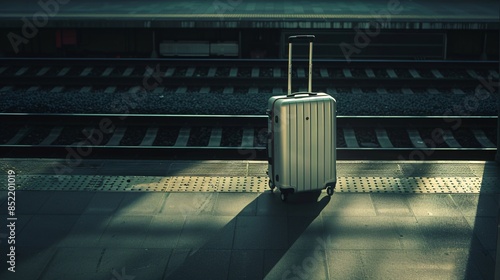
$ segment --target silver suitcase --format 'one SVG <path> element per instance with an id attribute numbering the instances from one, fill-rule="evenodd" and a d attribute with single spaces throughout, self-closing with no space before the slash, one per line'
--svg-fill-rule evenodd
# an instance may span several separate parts
<path id="1" fill-rule="evenodd" d="M 276 186 L 281 192 L 281 200 L 286 201 L 288 195 L 295 192 L 327 189 L 327 194 L 331 196 L 336 184 L 336 100 L 326 93 L 312 93 L 312 50 L 314 35 L 289 36 L 288 83 L 288 95 L 274 96 L 269 99 L 267 111 L 268 117 L 268 166 L 269 186 L 273 191 Z M 291 93 L 292 53 L 292 41 L 298 39 L 309 39 L 309 58 L 308 91 Z"/>

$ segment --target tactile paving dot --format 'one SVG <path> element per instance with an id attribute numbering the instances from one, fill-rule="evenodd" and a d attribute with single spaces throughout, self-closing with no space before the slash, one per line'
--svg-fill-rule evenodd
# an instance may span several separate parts
<path id="1" fill-rule="evenodd" d="M 164 177 L 158 176 L 133 176 L 71 175 L 24 175 L 16 177 L 16 189 L 21 190 L 100 191 L 166 192 L 264 192 L 268 190 L 268 178 L 264 176 L 168 176 Z M 492 177 L 362 177 L 338 177 L 335 191 L 345 193 L 479 193 L 500 193 L 500 187 L 498 183 L 498 178 Z M 2 183 L 0 190 L 7 190 L 7 185 Z M 0 180 L 7 181 L 7 176 L 0 176 Z"/>

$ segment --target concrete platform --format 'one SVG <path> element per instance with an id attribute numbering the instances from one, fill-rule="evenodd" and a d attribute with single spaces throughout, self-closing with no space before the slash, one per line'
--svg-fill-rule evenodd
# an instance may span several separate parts
<path id="1" fill-rule="evenodd" d="M 8 212 L 6 187 L 0 191 L 0 218 L 4 223 L 15 217 L 15 273 L 7 271 L 8 237 L 5 226 L 0 231 L 0 279 L 290 279 L 492 279 L 494 274 L 497 228 L 497 215 L 500 203 L 500 166 L 489 162 L 338 162 L 339 179 L 351 176 L 362 178 L 372 176 L 402 178 L 412 176 L 424 178 L 447 177 L 462 178 L 471 177 L 489 180 L 498 186 L 485 192 L 465 193 L 467 181 L 461 181 L 462 187 L 443 193 L 376 192 L 354 189 L 328 197 L 325 192 L 292 195 L 288 204 L 281 202 L 277 192 L 244 192 L 192 191 L 176 192 L 144 191 L 23 190 L 23 176 L 55 176 L 53 166 L 65 160 L 3 159 L 0 163 L 2 187 L 8 184 L 8 170 L 15 170 L 16 208 L 13 217 Z M 189 176 L 202 175 L 215 177 L 252 176 L 265 172 L 266 162 L 186 162 L 164 161 L 84 161 L 72 167 L 71 173 L 57 176 L 91 176 L 98 174 L 109 176 Z"/>
<path id="2" fill-rule="evenodd" d="M 25 23 L 22 18 L 38 20 L 43 27 L 86 28 L 92 27 L 145 28 L 182 27 L 233 28 L 281 28 L 350 29 L 360 23 L 380 22 L 380 28 L 395 29 L 499 29 L 499 2 L 494 0 L 473 1 L 469 0 L 454 1 L 450 0 L 441 1 L 423 0 L 418 1 L 406 0 L 383 0 L 369 1 L 365 0 L 349 1 L 287 1 L 273 0 L 264 2 L 255 0 L 177 1 L 159 1 L 161 0 L 106 2 L 93 0 L 79 1 L 38 1 L 46 4 L 42 5 L 30 0 L 5 2 L 0 9 L 0 27 L 22 27 Z"/>

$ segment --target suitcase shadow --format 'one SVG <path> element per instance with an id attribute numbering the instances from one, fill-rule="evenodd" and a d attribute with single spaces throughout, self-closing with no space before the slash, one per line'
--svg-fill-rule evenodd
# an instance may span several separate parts
<path id="1" fill-rule="evenodd" d="M 309 206 L 316 207 L 320 206 L 320 204 L 325 202 L 319 201 L 318 202 L 319 197 L 323 194 L 321 190 L 315 190 L 313 191 L 306 191 L 297 193 L 289 194 L 285 203 L 286 204 L 296 205 L 305 204 L 309 204 Z M 326 197 L 322 199 L 327 199 L 328 202 L 330 197 Z M 276 193 L 279 193 L 279 191 L 275 190 Z"/>
<path id="2" fill-rule="evenodd" d="M 296 193 L 289 196 L 289 200 L 285 203 L 281 201 L 279 192 L 270 193 L 269 191 L 261 194 L 244 208 L 224 226 L 214 234 L 207 236 L 206 241 L 200 249 L 192 248 L 182 261 L 178 260 L 176 267 L 168 266 L 164 279 L 260 279 L 277 276 L 281 279 L 281 275 L 287 268 L 288 263 L 301 263 L 303 259 L 313 253 L 318 238 L 324 238 L 322 223 L 316 219 L 329 202 L 331 198 L 320 191 L 304 192 Z M 286 254 L 291 248 L 294 253 Z M 228 245 L 228 238 L 232 238 Z M 228 235 L 228 231 L 233 233 Z M 220 239 L 224 236 L 225 240 Z"/>

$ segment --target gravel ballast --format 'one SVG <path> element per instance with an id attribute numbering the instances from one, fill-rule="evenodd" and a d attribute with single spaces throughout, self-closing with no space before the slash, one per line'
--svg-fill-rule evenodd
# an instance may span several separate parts
<path id="1" fill-rule="evenodd" d="M 267 102 L 272 93 L 159 93 L 148 92 L 134 94 L 126 93 L 111 93 L 99 92 L 83 93 L 76 91 L 69 91 L 58 93 L 39 91 L 31 92 L 15 91 L 0 92 L 0 112 L 47 113 L 129 113 L 162 114 L 241 114 L 261 115 L 265 114 Z M 477 96 L 472 93 L 460 95 L 451 93 L 437 94 L 428 93 L 408 94 L 389 94 L 340 92 L 342 93 L 330 93 L 337 101 L 338 115 L 484 115 L 497 115 L 497 97 L 490 93 Z"/>

